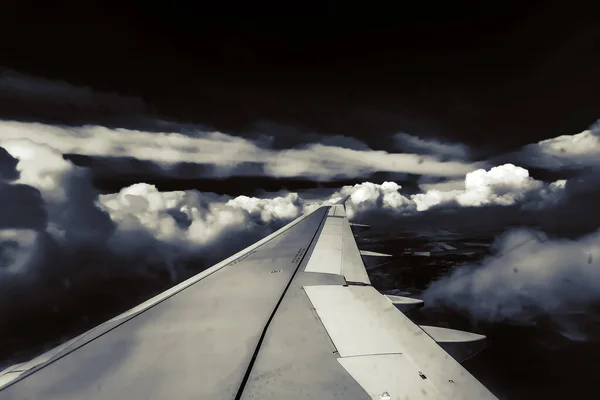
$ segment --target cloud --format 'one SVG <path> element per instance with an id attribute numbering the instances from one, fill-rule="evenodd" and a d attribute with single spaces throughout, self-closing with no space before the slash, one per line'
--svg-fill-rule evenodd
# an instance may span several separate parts
<path id="1" fill-rule="evenodd" d="M 19 178 L 15 183 L 22 185 L 21 196 L 12 198 L 7 204 L 24 211 L 27 205 L 38 204 L 40 200 L 35 195 L 39 193 L 48 217 L 48 229 L 56 240 L 95 242 L 97 234 L 102 238 L 107 236 L 112 228 L 112 224 L 107 215 L 98 209 L 94 203 L 97 198 L 97 191 L 92 187 L 88 171 L 82 168 L 75 167 L 51 147 L 24 139 L 1 139 L 0 145 L 19 161 L 17 167 Z M 29 219 L 28 213 L 15 214 L 15 218 Z M 27 203 L 23 198 L 29 192 L 28 196 L 34 198 Z M 34 212 L 38 208 L 32 207 L 30 211 Z M 26 192 L 25 188 L 34 189 Z M 14 191 L 17 186 L 12 186 Z"/>
<path id="2" fill-rule="evenodd" d="M 599 174 L 592 173 L 569 181 L 561 180 L 548 183 L 531 178 L 526 169 L 510 164 L 506 164 L 486 170 L 476 171 L 464 178 L 463 189 L 437 190 L 432 189 L 416 194 L 409 194 L 401 187 L 392 181 L 381 184 L 367 182 L 342 188 L 332 197 L 355 193 L 348 202 L 349 215 L 360 222 L 390 226 L 400 225 L 407 231 L 430 232 L 442 229 L 464 233 L 497 233 L 514 226 L 529 226 L 545 230 L 554 234 L 577 235 L 595 230 L 600 223 L 600 215 L 597 211 L 597 203 L 600 199 L 600 187 L 597 183 Z"/>
<path id="3" fill-rule="evenodd" d="M 32 265 L 38 255 L 38 248 L 39 232 L 34 229 L 0 229 L 0 279 L 4 278 L 4 275 L 23 274 L 28 266 Z"/>
<path id="4" fill-rule="evenodd" d="M 420 154 L 428 154 L 435 155 L 439 157 L 446 157 L 452 159 L 457 159 L 462 160 L 469 159 L 471 155 L 468 146 L 458 143 L 450 143 L 428 138 L 427 139 L 405 133 L 398 133 L 393 136 L 397 148 L 406 152 L 412 152 Z"/>
<path id="5" fill-rule="evenodd" d="M 10 139 L 4 138 L 0 141 L 0 145 L 13 157 L 18 160 L 17 168 L 19 175 L 18 182 L 24 184 L 37 188 L 42 191 L 47 200 L 66 201 L 66 181 L 69 175 L 74 169 L 71 163 L 63 159 L 61 154 L 56 152 L 54 149 L 46 145 L 41 145 L 37 142 L 26 139 Z"/>
<path id="6" fill-rule="evenodd" d="M 345 196 L 350 196 L 346 204 L 348 218 L 354 217 L 358 213 L 379 210 L 392 211 L 398 213 L 407 213 L 414 210 L 414 204 L 411 200 L 400 193 L 401 186 L 394 182 L 384 182 L 380 184 L 369 182 L 365 182 L 351 186 L 345 186 L 331 196 L 330 201 L 332 202 Z"/>
<path id="7" fill-rule="evenodd" d="M 324 178 L 365 176 L 375 171 L 398 172 L 444 176 L 455 176 L 462 175 L 473 168 L 473 165 L 456 162 L 440 162 L 433 158 L 411 154 L 391 154 L 384 151 L 364 151 L 321 145 L 313 145 L 302 149 L 285 150 L 275 155 L 274 161 L 267 164 L 267 172 L 275 176 L 311 176 Z"/>
<path id="8" fill-rule="evenodd" d="M 18 160 L 15 158 L 3 148 L 0 148 L 0 180 L 5 180 L 7 181 L 16 179 L 19 175 L 17 168 Z"/>
<path id="9" fill-rule="evenodd" d="M 108 122 L 127 121 L 140 123 L 147 119 L 148 109 L 140 98 L 109 92 L 100 92 L 89 87 L 58 80 L 53 80 L 24 74 L 5 68 L 0 74 L 0 104 L 2 108 L 1 112 L 4 117 L 29 119 L 33 117 L 40 121 L 68 123 L 88 122 L 93 121 L 108 123 Z"/>
<path id="10" fill-rule="evenodd" d="M 264 147 L 275 149 L 287 149 L 304 145 L 318 143 L 329 146 L 339 147 L 357 150 L 369 150 L 368 145 L 361 141 L 355 138 L 342 135 L 324 135 L 295 126 L 271 122 L 272 121 L 259 121 L 253 125 L 250 129 L 240 132 L 240 136 L 245 137 Z"/>
<path id="11" fill-rule="evenodd" d="M 92 156 L 127 157 L 159 163 L 167 173 L 181 163 L 189 163 L 213 166 L 219 176 L 227 176 L 239 172 L 238 165 L 255 164 L 261 165 L 265 175 L 276 177 L 308 177 L 320 180 L 327 180 L 344 177 L 363 177 L 375 172 L 401 172 L 441 176 L 460 176 L 474 169 L 478 165 L 456 161 L 439 161 L 435 157 L 412 154 L 397 154 L 367 149 L 359 149 L 321 144 L 304 145 L 296 148 L 279 150 L 264 148 L 250 140 L 218 132 L 195 131 L 186 133 L 168 132 L 150 132 L 122 129 L 111 129 L 99 126 L 63 127 L 32 123 L 1 121 L 0 132 L 3 138 L 10 139 L 26 138 L 34 142 L 51 146 L 63 153 L 73 153 Z"/>
<path id="12" fill-rule="evenodd" d="M 261 235 L 304 213 L 305 203 L 294 193 L 267 199 L 261 199 L 244 196 L 232 198 L 215 194 L 192 191 L 160 192 L 152 185 L 141 183 L 122 189 L 119 193 L 99 196 L 100 207 L 109 213 L 110 217 L 117 225 L 117 233 L 122 234 L 133 231 L 143 230 L 159 241 L 184 248 L 189 252 L 199 252 L 218 243 L 224 236 L 231 235 L 235 230 L 239 235 L 244 231 L 254 231 L 253 235 Z M 227 253 L 226 249 L 218 253 Z"/>
<path id="13" fill-rule="evenodd" d="M 44 246 L 57 247 L 53 251 L 68 259 L 74 248 L 96 248 L 108 252 L 113 259 L 142 258 L 137 273 L 149 262 L 163 266 L 174 281 L 186 274 L 190 259 L 204 258 L 211 263 L 252 242 L 320 204 L 334 201 L 349 194 L 348 213 L 350 217 L 377 211 L 400 217 L 442 207 L 463 208 L 522 205 L 534 208 L 554 207 L 566 186 L 563 181 L 550 185 L 531 179 L 525 169 L 509 164 L 487 170 L 479 170 L 468 173 L 465 179 L 465 190 L 440 191 L 433 189 L 421 194 L 407 196 L 401 193 L 401 186 L 394 182 L 375 183 L 369 182 L 343 187 L 335 193 L 305 200 L 295 193 L 262 198 L 244 196 L 232 197 L 194 191 L 159 192 L 154 185 L 140 183 L 127 187 L 115 194 L 100 195 L 91 184 L 89 172 L 66 161 L 60 152 L 51 147 L 25 139 L 0 139 L 0 145 L 17 161 L 18 180 L 0 185 L 0 197 L 6 198 L 3 211 L 0 215 L 0 229 L 32 229 L 42 233 Z M 335 153 L 355 150 L 335 148 Z M 226 142 L 236 140 L 222 134 Z"/>
<path id="14" fill-rule="evenodd" d="M 28 185 L 14 184 L 9 184 L 0 182 L 0 229 L 28 228 L 35 229 L 42 229 L 46 227 L 47 221 L 47 214 L 44 201 L 39 190 Z"/>
<path id="15" fill-rule="evenodd" d="M 485 259 L 478 265 L 464 266 L 430 285 L 424 294 L 427 305 L 452 307 L 468 313 L 477 319 L 494 322 L 509 321 L 529 324 L 548 316 L 554 319 L 558 327 L 570 336 L 585 332 L 571 332 L 573 325 L 563 326 L 570 315 L 585 312 L 600 301 L 600 231 L 573 240 L 561 239 L 550 239 L 542 232 L 526 229 L 510 230 L 498 238 L 493 245 L 497 253 Z"/>
<path id="16" fill-rule="evenodd" d="M 579 169 L 587 167 L 600 167 L 600 122 L 597 122 L 588 129 L 580 133 L 571 135 L 564 135 L 549 139 L 525 146 L 519 151 L 508 156 L 523 165 L 527 165 L 550 170 L 558 171 L 568 169 Z"/>
<path id="17" fill-rule="evenodd" d="M 489 170 L 480 169 L 466 174 L 464 182 L 465 190 L 457 189 L 446 191 L 431 189 L 424 193 L 416 194 L 410 197 L 416 203 L 418 211 L 423 211 L 435 206 L 454 202 L 461 206 L 468 207 L 478 207 L 488 205 L 513 205 L 528 199 L 530 194 L 535 193 L 547 197 L 563 188 L 565 181 L 559 181 L 549 185 L 531 178 L 527 169 L 510 164 L 505 164 L 494 167 Z"/>
<path id="18" fill-rule="evenodd" d="M 456 190 L 465 190 L 465 179 L 434 179 L 437 177 L 431 177 L 423 176 L 419 178 L 418 187 L 422 192 L 426 192 L 430 190 L 435 190 L 442 191 L 446 192 Z"/>

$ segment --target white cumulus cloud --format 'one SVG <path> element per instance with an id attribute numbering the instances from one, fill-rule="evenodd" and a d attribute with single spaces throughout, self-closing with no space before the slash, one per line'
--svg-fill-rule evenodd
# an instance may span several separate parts
<path id="1" fill-rule="evenodd" d="M 441 191 L 433 188 L 423 193 L 415 194 L 411 198 L 416 204 L 417 210 L 424 211 L 432 207 L 449 203 L 453 203 L 463 206 L 478 207 L 488 205 L 514 205 L 527 199 L 531 193 L 542 193 L 547 197 L 557 193 L 564 188 L 565 181 L 559 181 L 549 185 L 531 178 L 527 169 L 511 164 L 504 164 L 487 170 L 481 169 L 467 173 L 464 182 L 465 189 L 460 190 Z"/>
<path id="2" fill-rule="evenodd" d="M 386 182 L 379 184 L 368 182 L 364 182 L 351 186 L 345 186 L 332 196 L 332 201 L 345 196 L 350 195 L 349 199 L 346 204 L 348 218 L 352 218 L 358 212 L 376 209 L 392 210 L 398 212 L 409 212 L 415 208 L 412 201 L 400 193 L 401 186 L 394 182 Z"/>

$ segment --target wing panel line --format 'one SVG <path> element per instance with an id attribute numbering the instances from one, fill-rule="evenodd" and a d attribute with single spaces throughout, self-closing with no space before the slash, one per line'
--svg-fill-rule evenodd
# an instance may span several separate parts
<path id="1" fill-rule="evenodd" d="M 245 374 L 235 397 L 235 400 L 240 400 L 242 396 L 248 380 L 267 332 L 268 328 L 272 321 L 290 286 L 298 272 L 304 260 L 309 252 L 308 251 L 322 229 L 328 213 L 326 212 L 323 216 L 321 221 L 310 242 L 305 252 L 293 273 L 288 283 L 284 289 L 280 297 L 267 321 L 259 339 Z"/>

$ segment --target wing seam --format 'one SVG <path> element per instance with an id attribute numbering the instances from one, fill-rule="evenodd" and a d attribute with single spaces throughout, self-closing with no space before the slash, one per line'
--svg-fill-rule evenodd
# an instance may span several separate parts
<path id="1" fill-rule="evenodd" d="M 234 399 L 236 400 L 240 400 L 249 378 L 261 347 L 267 332 L 268 328 L 272 321 L 290 286 L 297 274 L 304 260 L 309 252 L 307 250 L 302 257 L 288 283 L 284 289 L 280 297 L 267 321 L 259 339 L 245 374 L 243 378 L 237 393 Z M 315 232 L 308 246 L 309 250 L 322 228 L 327 217 L 327 212 L 325 212 L 317 230 Z"/>

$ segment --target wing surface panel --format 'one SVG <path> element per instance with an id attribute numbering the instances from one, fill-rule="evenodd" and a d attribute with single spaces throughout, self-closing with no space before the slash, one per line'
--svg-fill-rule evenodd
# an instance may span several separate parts
<path id="1" fill-rule="evenodd" d="M 361 256 L 348 220 L 345 217 L 342 221 L 343 252 L 342 257 L 342 273 L 348 282 L 359 283 L 370 285 L 371 283 L 367 273 Z"/>
<path id="2" fill-rule="evenodd" d="M 367 399 L 378 400 L 384 399 L 393 400 L 433 400 L 442 398 L 436 388 L 429 379 L 415 378 L 419 371 L 415 365 L 402 354 L 386 354 L 356 357 L 346 357 L 338 359 L 339 363 L 351 374 L 367 393 Z"/>
<path id="3" fill-rule="evenodd" d="M 389 300 L 370 286 L 305 286 L 304 288 L 321 321 L 325 327 L 340 356 L 339 362 L 359 381 L 372 374 L 373 366 L 386 369 L 389 365 L 389 355 L 399 355 L 397 373 L 405 374 L 401 377 L 396 378 L 388 374 L 391 379 L 385 380 L 381 377 L 365 380 L 370 386 L 364 388 L 370 393 L 388 393 L 391 399 L 401 399 L 414 394 L 408 387 L 423 387 L 419 381 L 427 379 L 436 391 L 428 390 L 429 395 L 436 393 L 440 395 L 432 398 L 469 399 L 495 399 L 489 391 L 436 343 L 428 334 L 395 308 Z M 362 361 L 345 361 L 352 358 L 362 359 L 365 355 L 371 357 Z M 404 389 L 397 392 L 398 382 L 403 382 Z M 376 381 L 379 386 L 373 386 Z"/>
<path id="4" fill-rule="evenodd" d="M 344 279 L 338 275 L 300 272 L 294 281 L 270 325 L 254 366 L 243 392 L 242 400 L 263 399 L 337 399 L 368 400 L 369 396 L 350 374 L 339 365 L 336 349 L 314 310 L 302 287 L 306 285 L 336 285 L 341 287 L 344 283 Z"/>

